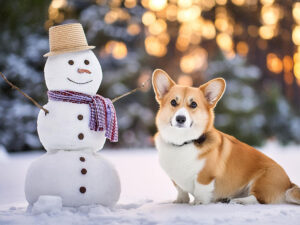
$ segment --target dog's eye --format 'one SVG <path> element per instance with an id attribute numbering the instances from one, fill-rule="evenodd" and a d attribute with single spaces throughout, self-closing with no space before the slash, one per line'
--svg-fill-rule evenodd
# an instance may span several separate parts
<path id="1" fill-rule="evenodd" d="M 89 60 L 84 60 L 84 63 L 87 65 L 89 65 L 90 61 L 89 63 Z"/>
<path id="2" fill-rule="evenodd" d="M 196 108 L 197 107 L 197 103 L 193 101 L 192 103 L 191 101 L 190 107 L 192 108 Z"/>
<path id="3" fill-rule="evenodd" d="M 175 107 L 178 105 L 175 99 L 174 98 L 171 102 L 171 104 L 174 108 Z"/>
<path id="4" fill-rule="evenodd" d="M 73 60 L 69 60 L 68 63 L 69 65 L 73 65 L 74 63 L 74 61 Z"/>

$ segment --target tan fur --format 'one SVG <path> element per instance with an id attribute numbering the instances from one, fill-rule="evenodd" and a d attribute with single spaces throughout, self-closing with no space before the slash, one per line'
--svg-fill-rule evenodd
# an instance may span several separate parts
<path id="1" fill-rule="evenodd" d="M 223 133 L 214 128 L 214 108 L 218 101 L 223 95 L 225 88 L 225 82 L 222 90 L 218 96 L 216 101 L 211 104 L 207 103 L 207 96 L 205 96 L 205 89 L 209 82 L 197 88 L 177 85 L 168 77 L 170 85 L 167 93 L 163 96 L 158 97 L 155 81 L 158 72 L 167 74 L 161 70 L 153 73 L 154 87 L 157 100 L 161 106 L 156 118 L 156 124 L 167 122 L 175 112 L 177 108 L 170 106 L 170 101 L 175 98 L 178 100 L 178 107 L 186 107 L 194 121 L 198 121 L 202 119 L 198 112 L 205 112 L 208 117 L 207 124 L 205 129 L 206 139 L 204 143 L 197 146 L 199 150 L 199 159 L 206 159 L 204 168 L 198 173 L 197 181 L 201 184 L 208 184 L 215 179 L 215 193 L 214 191 L 215 200 L 229 198 L 239 197 L 249 187 L 248 195 L 254 195 L 260 203 L 270 204 L 271 203 L 279 203 L 285 201 L 285 197 L 286 191 L 294 187 L 289 193 L 291 197 L 298 200 L 300 205 L 300 189 L 292 184 L 289 178 L 281 166 L 261 152 L 229 135 Z M 188 106 L 191 100 L 197 102 L 197 108 L 193 109 Z M 220 79 L 221 84 L 223 79 Z"/>

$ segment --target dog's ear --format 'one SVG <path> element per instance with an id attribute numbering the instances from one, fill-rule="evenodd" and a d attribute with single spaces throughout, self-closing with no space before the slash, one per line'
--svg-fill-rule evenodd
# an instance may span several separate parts
<path id="1" fill-rule="evenodd" d="M 212 80 L 211 80 L 204 84 L 200 86 L 200 88 L 202 91 L 209 105 L 209 106 L 214 108 L 222 96 L 224 92 L 226 87 L 226 83 L 224 79 L 222 78 L 217 78 Z"/>
<path id="2" fill-rule="evenodd" d="M 152 82 L 157 101 L 160 102 L 166 93 L 168 93 L 168 92 L 173 85 L 175 85 L 175 82 L 170 78 L 166 72 L 160 69 L 155 69 L 152 75 Z"/>

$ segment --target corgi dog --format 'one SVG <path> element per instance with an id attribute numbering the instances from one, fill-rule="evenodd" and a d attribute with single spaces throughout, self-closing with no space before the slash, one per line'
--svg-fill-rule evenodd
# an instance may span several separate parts
<path id="1" fill-rule="evenodd" d="M 156 124 L 158 131 L 155 137 L 155 144 L 158 151 L 160 165 L 173 182 L 178 192 L 176 203 L 190 203 L 189 193 L 194 197 L 194 204 L 207 204 L 213 202 L 223 201 L 244 204 L 262 203 L 263 204 L 288 203 L 300 204 L 300 188 L 291 182 L 283 168 L 270 158 L 254 148 L 214 128 L 214 108 L 224 93 L 226 85 L 224 78 L 216 78 L 198 87 L 191 87 L 178 85 L 162 70 L 158 69 L 153 72 L 152 81 L 156 99 L 160 107 L 156 117 Z"/>

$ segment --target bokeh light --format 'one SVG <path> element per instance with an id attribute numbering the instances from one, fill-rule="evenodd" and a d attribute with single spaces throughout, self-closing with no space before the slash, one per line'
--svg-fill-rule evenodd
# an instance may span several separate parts
<path id="1" fill-rule="evenodd" d="M 283 64 L 279 57 L 277 57 L 277 55 L 273 53 L 269 53 L 267 56 L 267 68 L 272 72 L 276 74 L 278 74 L 282 72 L 283 68 Z"/>
<path id="2" fill-rule="evenodd" d="M 154 23 L 156 19 L 156 17 L 154 13 L 149 11 L 148 11 L 146 12 L 145 12 L 142 18 L 142 21 L 144 25 L 148 26 Z"/>
<path id="3" fill-rule="evenodd" d="M 233 46 L 233 42 L 231 36 L 226 33 L 220 33 L 219 35 L 218 33 L 216 40 L 218 45 L 221 49 L 225 51 L 229 51 L 232 50 Z"/>
<path id="4" fill-rule="evenodd" d="M 249 48 L 247 43 L 242 41 L 241 41 L 239 42 L 238 42 L 236 47 L 237 51 L 238 54 L 242 56 L 246 56 L 248 54 Z"/>
<path id="5" fill-rule="evenodd" d="M 295 45 L 300 45 L 300 26 L 295 26 L 292 33 L 292 39 Z"/>
<path id="6" fill-rule="evenodd" d="M 116 41 L 108 41 L 105 46 L 105 50 L 107 54 L 111 54 L 115 59 L 122 59 L 126 57 L 127 55 L 127 48 L 125 43 Z"/>
<path id="7" fill-rule="evenodd" d="M 154 55 L 152 56 L 160 57 L 164 56 L 167 52 L 166 46 L 159 40 L 160 39 L 154 36 L 148 36 L 145 40 L 145 44 L 146 50 L 149 55 Z"/>
<path id="8" fill-rule="evenodd" d="M 141 29 L 139 25 L 134 23 L 132 24 L 130 24 L 127 28 L 127 32 L 131 35 L 138 35 L 140 33 Z"/>
<path id="9" fill-rule="evenodd" d="M 159 11 L 165 8 L 167 4 L 167 0 L 149 0 L 149 8 L 154 11 Z"/>
<path id="10" fill-rule="evenodd" d="M 50 7 L 57 9 L 65 7 L 67 4 L 67 0 L 53 0 L 51 3 Z"/>

